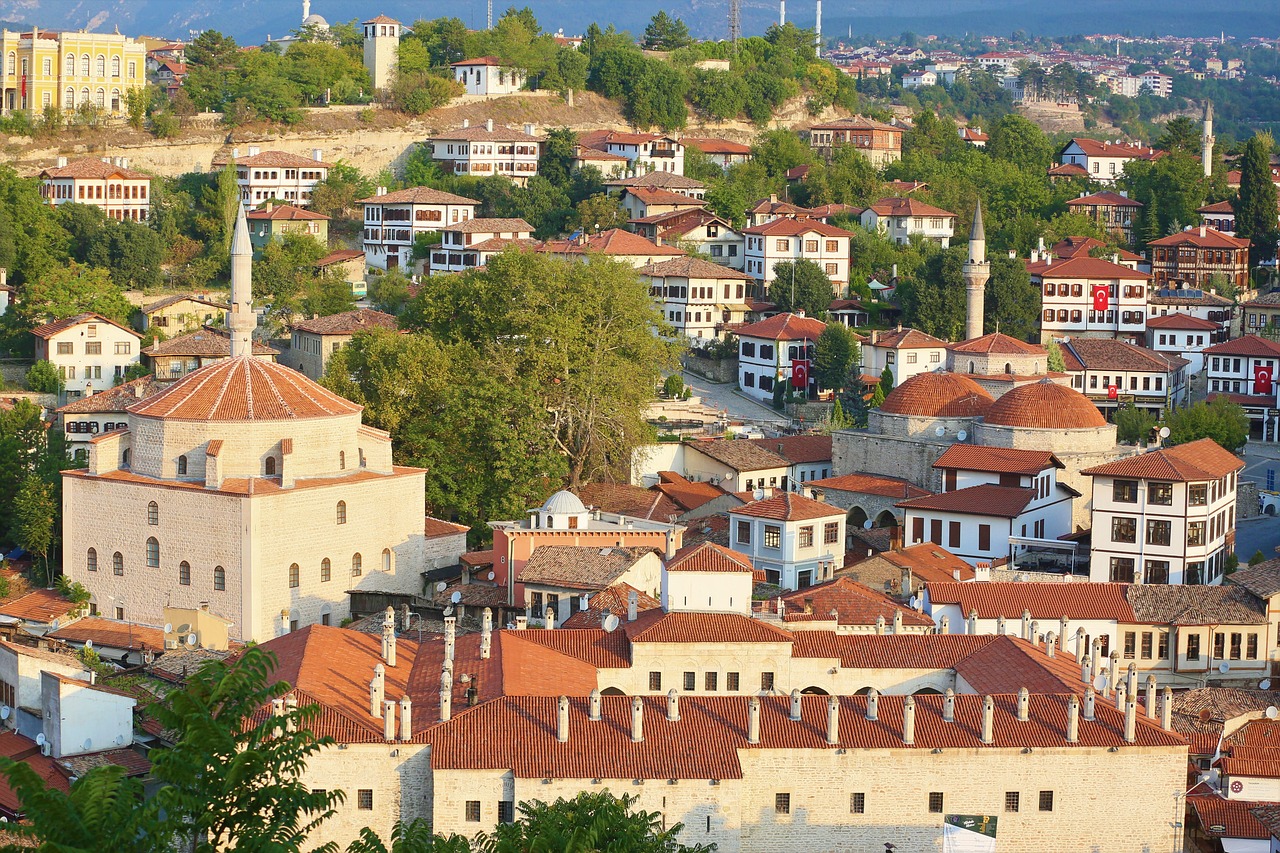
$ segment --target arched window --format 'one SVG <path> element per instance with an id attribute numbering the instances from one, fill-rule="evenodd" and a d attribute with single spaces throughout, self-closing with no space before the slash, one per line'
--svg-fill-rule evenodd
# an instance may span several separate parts
<path id="1" fill-rule="evenodd" d="M 105 89 L 101 88 L 97 88 L 95 96 L 95 105 L 100 108 L 105 107 Z"/>
<path id="2" fill-rule="evenodd" d="M 101 77 L 106 77 L 106 65 L 105 56 L 99 54 L 97 58 L 95 66 L 96 72 L 96 76 Z"/>
<path id="3" fill-rule="evenodd" d="M 188 458 L 184 455 L 180 455 L 177 460 L 177 471 L 178 475 L 186 475 L 188 472 Z"/>
<path id="4" fill-rule="evenodd" d="M 329 558 L 323 558 L 321 565 L 321 582 L 327 582 L 331 580 L 331 562 Z"/>
<path id="5" fill-rule="evenodd" d="M 8 55 L 7 70 L 7 74 L 12 76 L 16 74 L 16 52 L 10 51 Z"/>
<path id="6" fill-rule="evenodd" d="M 75 92 L 73 87 L 68 86 L 65 90 L 64 97 L 64 109 L 73 109 L 75 105 Z"/>
<path id="7" fill-rule="evenodd" d="M 179 581 L 180 585 L 190 586 L 191 582 L 191 571 L 190 564 L 186 561 L 181 561 L 179 567 Z"/>
<path id="8" fill-rule="evenodd" d="M 89 88 L 83 87 L 79 99 L 79 104 L 84 105 L 90 103 L 91 94 Z"/>
<path id="9" fill-rule="evenodd" d="M 339 464 L 340 470 L 345 470 L 345 451 L 339 451 Z"/>
<path id="10" fill-rule="evenodd" d="M 224 591 L 226 587 L 225 569 L 221 566 L 215 566 L 213 573 L 213 588 L 217 591 Z"/>
<path id="11" fill-rule="evenodd" d="M 347 520 L 347 508 L 344 500 L 337 503 L 336 514 L 337 524 L 346 524 Z"/>
<path id="12" fill-rule="evenodd" d="M 264 471 L 266 476 L 275 476 L 277 472 L 276 459 L 272 456 L 268 456 L 265 461 Z"/>
<path id="13" fill-rule="evenodd" d="M 153 537 L 149 537 L 146 543 L 146 565 L 149 567 L 159 567 L 160 561 L 160 551 L 158 541 Z"/>
<path id="14" fill-rule="evenodd" d="M 64 71 L 66 77 L 74 76 L 75 72 L 75 55 L 68 55 L 65 60 L 65 67 Z"/>
<path id="15" fill-rule="evenodd" d="M 1004 368 L 1004 373 L 1008 375 L 1012 375 L 1011 363 L 1005 363 Z"/>
<path id="16" fill-rule="evenodd" d="M 288 580 L 290 588 L 298 588 L 300 584 L 300 569 L 299 564 L 295 563 L 290 565 L 288 572 Z"/>
<path id="17" fill-rule="evenodd" d="M 124 576 L 124 566 L 122 554 L 119 552 L 115 552 L 112 557 L 113 569 L 113 574 L 117 576 Z"/>
<path id="18" fill-rule="evenodd" d="M 975 363 L 971 360 L 968 366 L 968 371 L 971 375 L 975 373 Z"/>
<path id="19" fill-rule="evenodd" d="M 154 500 L 148 503 L 147 512 L 147 520 L 149 525 L 158 525 L 158 505 Z"/>
<path id="20" fill-rule="evenodd" d="M 382 556 L 382 571 L 390 573 L 393 569 L 393 552 L 389 549 L 384 549 Z"/>
<path id="21" fill-rule="evenodd" d="M 111 62 L 111 73 L 112 77 L 120 77 L 121 73 L 121 59 L 117 56 L 113 56 Z"/>
<path id="22" fill-rule="evenodd" d="M 121 111 L 121 94 L 119 88 L 112 88 L 110 106 L 111 111 L 117 113 Z"/>
<path id="23" fill-rule="evenodd" d="M 351 574 L 354 578 L 362 575 L 362 557 L 360 553 L 355 553 L 352 558 L 351 567 Z"/>
<path id="24" fill-rule="evenodd" d="M 87 570 L 91 572 L 96 572 L 98 568 L 97 551 L 93 548 L 89 548 L 87 554 Z"/>
<path id="25" fill-rule="evenodd" d="M 81 76 L 88 77 L 90 73 L 90 63 L 91 59 L 89 55 L 86 54 L 81 57 Z"/>

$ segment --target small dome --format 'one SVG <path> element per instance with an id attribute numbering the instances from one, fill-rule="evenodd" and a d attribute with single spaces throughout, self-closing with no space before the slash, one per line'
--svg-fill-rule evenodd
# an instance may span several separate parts
<path id="1" fill-rule="evenodd" d="M 994 402 L 992 396 L 975 381 L 964 375 L 939 370 L 915 375 L 890 392 L 880 408 L 881 413 L 922 417 L 976 417 L 985 414 Z"/>
<path id="2" fill-rule="evenodd" d="M 303 27 L 314 26 L 320 29 L 329 30 L 329 25 L 326 19 L 322 16 L 318 14 L 311 14 L 306 17 L 303 22 Z"/>
<path id="3" fill-rule="evenodd" d="M 1076 390 L 1045 380 L 1011 390 L 998 399 L 985 416 L 985 423 L 989 425 L 1045 429 L 1090 429 L 1106 426 L 1106 420 L 1090 400 Z"/>
<path id="4" fill-rule="evenodd" d="M 578 497 L 568 490 L 561 490 L 549 497 L 542 507 L 543 512 L 555 514 L 577 514 L 587 512 L 586 507 Z"/>

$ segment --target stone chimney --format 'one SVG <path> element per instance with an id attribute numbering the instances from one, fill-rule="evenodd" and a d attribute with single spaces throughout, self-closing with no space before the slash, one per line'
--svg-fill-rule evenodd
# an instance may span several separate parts
<path id="1" fill-rule="evenodd" d="M 870 721 L 874 721 L 878 720 L 878 701 L 879 693 L 875 688 L 871 688 L 867 695 L 866 719 Z"/>
<path id="2" fill-rule="evenodd" d="M 748 703 L 748 726 L 747 739 L 749 744 L 758 744 L 760 741 L 760 701 L 758 696 L 750 696 Z"/>
<path id="3" fill-rule="evenodd" d="M 1022 632 L 1021 636 L 1024 639 L 1031 639 L 1031 616 L 1028 610 L 1024 609 L 1021 620 L 1022 624 L 1021 628 Z"/>
<path id="4" fill-rule="evenodd" d="M 905 598 L 911 595 L 912 591 L 912 574 L 910 569 L 903 567 L 901 574 L 901 579 L 900 583 L 902 596 Z"/>
<path id="5" fill-rule="evenodd" d="M 632 698 L 631 707 L 631 741 L 637 743 L 643 741 L 643 703 L 641 698 L 637 696 Z"/>
<path id="6" fill-rule="evenodd" d="M 272 701 L 272 712 L 274 716 L 283 716 L 285 712 L 284 701 L 282 698 L 277 698 Z"/>
<path id="7" fill-rule="evenodd" d="M 1045 651 L 1047 656 L 1051 658 L 1055 657 L 1056 651 L 1057 635 L 1051 631 L 1045 635 Z"/>
<path id="8" fill-rule="evenodd" d="M 1069 636 L 1069 620 L 1065 615 L 1059 618 L 1059 627 L 1057 636 L 1064 652 L 1066 651 L 1066 643 Z"/>
<path id="9" fill-rule="evenodd" d="M 638 592 L 632 589 L 628 594 L 627 617 L 627 622 L 634 622 L 638 617 Z"/>
<path id="10" fill-rule="evenodd" d="M 396 667 L 396 638 L 394 626 L 394 612 L 392 608 L 387 607 L 387 620 L 383 625 L 382 644 L 383 657 L 387 667 L 392 668 Z"/>
<path id="11" fill-rule="evenodd" d="M 982 715 L 981 742 L 985 744 L 989 744 L 993 743 L 994 737 L 994 701 L 992 696 L 988 695 L 983 698 Z"/>
<path id="12" fill-rule="evenodd" d="M 494 130 L 494 123 L 492 118 L 488 118 L 490 119 L 486 119 L 485 124 L 486 131 L 491 132 Z"/>
<path id="13" fill-rule="evenodd" d="M 978 617 L 976 609 L 971 609 L 967 622 L 966 633 L 970 635 L 977 635 L 977 625 Z"/>
<path id="14" fill-rule="evenodd" d="M 947 688 L 944 694 L 942 715 L 945 722 L 954 722 L 955 718 L 955 691 L 951 688 Z"/>
<path id="15" fill-rule="evenodd" d="M 483 611 L 482 618 L 482 628 L 480 646 L 480 653 L 481 659 L 489 659 L 491 655 L 492 632 L 493 626 L 493 616 L 491 608 L 486 607 Z"/>
<path id="16" fill-rule="evenodd" d="M 1161 727 L 1166 730 L 1172 730 L 1172 715 L 1173 695 L 1171 687 L 1166 684 L 1161 695 L 1161 708 L 1160 713 Z"/>
<path id="17" fill-rule="evenodd" d="M 601 695 L 598 688 L 593 688 L 589 698 L 589 721 L 599 721 L 601 718 Z"/>
<path id="18" fill-rule="evenodd" d="M 388 742 L 394 742 L 396 737 L 396 711 L 397 703 L 393 700 L 389 699 L 384 701 L 384 713 L 383 717 L 384 727 L 384 740 Z"/>
<path id="19" fill-rule="evenodd" d="M 1039 625 L 1038 621 L 1032 621 L 1030 625 L 1030 633 L 1026 638 L 1033 647 L 1037 647 L 1039 640 Z"/>
<path id="20" fill-rule="evenodd" d="M 1090 685 L 1093 677 L 1092 670 L 1092 658 L 1086 654 L 1080 663 L 1081 669 L 1081 680 L 1083 684 Z"/>
<path id="21" fill-rule="evenodd" d="M 997 635 L 1005 635 L 1007 632 L 1007 625 L 1005 617 L 1002 615 L 997 616 Z"/>
<path id="22" fill-rule="evenodd" d="M 526 630 L 528 626 L 528 617 L 524 615 L 518 615 L 515 619 L 515 630 Z"/>
<path id="23" fill-rule="evenodd" d="M 1131 698 L 1127 701 L 1125 708 L 1124 727 L 1124 738 L 1127 743 L 1134 743 L 1136 740 L 1136 712 L 1137 704 L 1135 699 Z"/>
<path id="24" fill-rule="evenodd" d="M 1119 651 L 1113 651 L 1108 658 L 1108 689 L 1113 689 L 1120 685 L 1119 668 Z"/>
<path id="25" fill-rule="evenodd" d="M 1073 694 L 1068 698 L 1067 709 L 1067 724 L 1066 739 L 1068 743 L 1078 743 L 1079 715 L 1080 710 L 1078 697 Z"/>
<path id="26" fill-rule="evenodd" d="M 1136 699 L 1138 694 L 1138 677 L 1136 663 L 1131 662 L 1128 666 L 1126 674 L 1126 688 L 1128 695 Z"/>
<path id="27" fill-rule="evenodd" d="M 557 740 L 561 743 L 566 743 L 569 738 L 569 701 L 567 697 L 562 695 L 558 700 L 557 727 Z"/>
<path id="28" fill-rule="evenodd" d="M 412 699 L 406 694 L 400 700 L 400 729 L 399 740 L 406 742 L 412 739 Z"/>
<path id="29" fill-rule="evenodd" d="M 1018 691 L 1017 708 L 1017 720 L 1025 722 L 1029 720 L 1029 693 L 1028 688 L 1024 687 Z"/>
<path id="30" fill-rule="evenodd" d="M 837 697 L 833 696 L 829 696 L 827 706 L 827 715 L 826 742 L 830 745 L 834 745 L 839 743 L 839 701 Z M 908 696 L 907 702 L 913 701 Z M 912 706 L 912 712 L 914 712 L 914 706 Z"/>
<path id="31" fill-rule="evenodd" d="M 1095 711 L 1096 693 L 1091 686 L 1086 688 L 1083 707 L 1083 719 L 1087 721 L 1093 721 L 1095 718 Z"/>
<path id="32" fill-rule="evenodd" d="M 1076 655 L 1078 663 L 1089 652 L 1085 640 L 1086 635 L 1084 627 L 1081 626 L 1076 629 Z"/>
<path id="33" fill-rule="evenodd" d="M 883 614 L 877 616 L 875 626 L 875 631 L 877 635 L 884 635 L 886 630 L 886 623 Z"/>
<path id="34" fill-rule="evenodd" d="M 798 688 L 792 690 L 790 697 L 790 710 L 789 719 L 792 721 L 801 721 L 801 694 Z"/>
<path id="35" fill-rule="evenodd" d="M 1156 679 L 1154 675 L 1148 675 L 1146 682 L 1146 706 L 1145 711 L 1147 716 L 1152 719 L 1157 719 L 1157 690 Z"/>
<path id="36" fill-rule="evenodd" d="M 321 162 L 323 160 L 322 153 L 322 149 L 316 148 L 312 150 L 312 159 L 317 162 Z"/>
<path id="37" fill-rule="evenodd" d="M 549 605 L 545 610 L 544 623 L 544 628 L 547 630 L 554 630 L 556 626 L 556 616 L 555 609 Z"/>
<path id="38" fill-rule="evenodd" d="M 903 630 L 903 616 L 901 610 L 895 610 L 893 618 L 893 633 L 896 635 L 901 634 Z"/>
<path id="39" fill-rule="evenodd" d="M 375 717 L 382 717 L 382 703 L 385 698 L 384 692 L 385 684 L 385 670 L 382 664 L 376 664 L 374 672 L 374 676 L 370 684 L 371 706 L 371 715 Z"/>
<path id="40" fill-rule="evenodd" d="M 1114 698 L 1117 710 L 1124 711 L 1127 693 L 1124 681 L 1115 684 Z"/>
<path id="41" fill-rule="evenodd" d="M 914 740 L 915 719 L 916 711 L 916 704 L 913 696 L 907 696 L 904 701 L 903 712 L 903 731 L 902 736 L 904 745 L 914 745 Z M 833 704 L 836 697 L 832 697 Z"/>

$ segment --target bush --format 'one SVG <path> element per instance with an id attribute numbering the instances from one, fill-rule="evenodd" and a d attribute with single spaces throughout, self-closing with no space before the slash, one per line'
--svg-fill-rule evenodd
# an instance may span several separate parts
<path id="1" fill-rule="evenodd" d="M 1266 561 L 1266 557 L 1260 548 L 1248 560 L 1248 565 L 1252 567 Z"/>
<path id="2" fill-rule="evenodd" d="M 44 360 L 35 362 L 26 374 L 26 384 L 30 390 L 42 393 L 60 393 L 64 387 L 64 383 L 57 369 L 51 362 Z"/>

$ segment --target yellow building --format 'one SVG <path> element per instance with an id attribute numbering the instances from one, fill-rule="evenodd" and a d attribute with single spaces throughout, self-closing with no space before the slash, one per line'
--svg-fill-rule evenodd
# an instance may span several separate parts
<path id="1" fill-rule="evenodd" d="M 145 46 L 129 37 L 114 33 L 62 32 L 33 30 L 24 34 L 7 30 L 0 32 L 0 114 L 6 115 L 23 110 L 34 117 L 50 106 L 69 111 L 91 102 L 112 115 L 123 115 L 126 110 L 126 94 L 129 89 L 145 87 Z"/>

